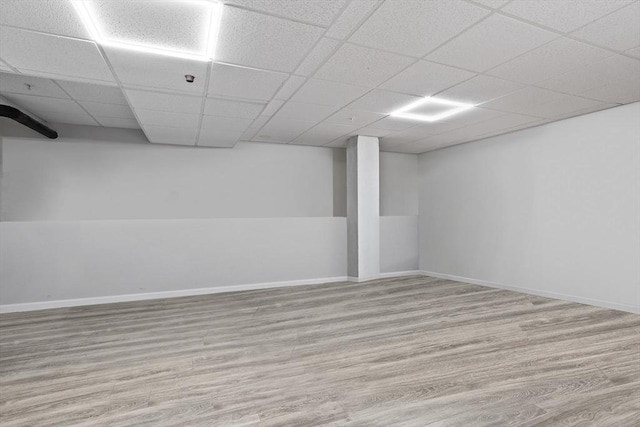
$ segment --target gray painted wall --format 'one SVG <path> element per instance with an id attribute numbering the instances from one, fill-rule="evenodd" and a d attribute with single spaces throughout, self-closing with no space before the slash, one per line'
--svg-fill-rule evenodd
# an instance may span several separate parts
<path id="1" fill-rule="evenodd" d="M 4 177 L 3 220 L 12 221 L 209 218 L 258 217 L 333 217 L 333 154 L 331 149 L 282 145 L 240 143 L 233 149 L 196 149 L 187 147 L 107 142 L 90 142 L 64 139 L 54 142 L 45 140 L 5 138 L 3 150 Z"/>
<path id="2" fill-rule="evenodd" d="M 419 159 L 420 216 L 419 221 L 420 269 L 515 287 L 582 301 L 640 311 L 640 102 L 496 137 L 423 154 Z"/>
<path id="3" fill-rule="evenodd" d="M 382 273 L 413 271 L 418 270 L 419 263 L 418 248 L 418 216 L 382 216 L 380 219 L 380 269 Z"/>
<path id="4" fill-rule="evenodd" d="M 382 152 L 380 155 L 380 216 L 418 216 L 418 156 L 414 154 L 409 154 Z"/>

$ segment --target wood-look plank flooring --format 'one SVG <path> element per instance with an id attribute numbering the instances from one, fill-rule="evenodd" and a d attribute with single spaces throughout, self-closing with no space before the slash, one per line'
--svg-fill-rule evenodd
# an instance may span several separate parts
<path id="1" fill-rule="evenodd" d="M 640 315 L 427 277 L 406 277 L 358 283 L 338 283 L 0 315 L 0 426 L 514 426 L 640 426 Z"/>

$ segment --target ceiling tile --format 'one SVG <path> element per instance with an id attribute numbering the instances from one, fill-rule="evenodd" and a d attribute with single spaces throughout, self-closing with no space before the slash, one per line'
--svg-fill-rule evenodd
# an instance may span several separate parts
<path id="1" fill-rule="evenodd" d="M 230 63 L 279 71 L 293 71 L 317 41 L 323 32 L 322 28 L 283 19 L 232 7 L 225 7 L 222 26 L 219 35 L 216 56 L 216 60 Z"/>
<path id="2" fill-rule="evenodd" d="M 394 152 L 410 154 L 418 154 L 424 151 L 423 147 L 417 143 L 413 143 L 401 144 L 394 147 L 392 151 Z"/>
<path id="3" fill-rule="evenodd" d="M 209 132 L 214 132 L 237 133 L 238 137 L 251 125 L 253 121 L 252 119 L 211 116 L 203 116 L 201 128 Z"/>
<path id="4" fill-rule="evenodd" d="M 63 123 L 85 125 L 98 125 L 92 117 L 88 114 L 74 101 L 70 99 L 52 98 L 28 95 L 14 94 L 6 94 L 5 97 L 10 101 L 21 108 L 23 108 L 43 119 L 49 122 L 56 123 Z"/>
<path id="5" fill-rule="evenodd" d="M 637 1 L 572 33 L 575 36 L 601 46 L 620 51 L 634 48 L 640 45 L 640 2 Z"/>
<path id="6" fill-rule="evenodd" d="M 458 102 L 477 104 L 482 103 L 500 97 L 524 87 L 524 85 L 516 82 L 501 79 L 485 75 L 478 75 L 478 76 L 457 85 L 443 92 L 437 94 L 438 97 Z"/>
<path id="7" fill-rule="evenodd" d="M 633 56 L 640 59 L 640 46 L 633 48 L 625 51 L 626 54 Z"/>
<path id="8" fill-rule="evenodd" d="M 387 115 L 394 111 L 411 103 L 422 99 L 419 97 L 381 90 L 375 89 L 355 101 L 348 106 L 349 109 L 381 113 Z"/>
<path id="9" fill-rule="evenodd" d="M 83 101 L 78 102 L 93 116 L 129 119 L 135 120 L 135 118 L 129 107 L 125 105 L 111 104 L 101 103 L 97 102 Z"/>
<path id="10" fill-rule="evenodd" d="M 413 140 L 415 139 L 402 136 L 393 136 L 396 134 L 394 133 L 391 134 L 381 138 L 380 142 L 384 142 L 385 146 L 388 147 L 392 145 L 398 146 L 404 144 L 409 143 L 415 141 Z"/>
<path id="11" fill-rule="evenodd" d="M 70 98 L 60 87 L 55 84 L 52 80 L 29 76 L 22 74 L 18 74 L 0 73 L 0 92 L 7 93 L 13 93 L 29 95 L 42 96 L 60 98 Z"/>
<path id="12" fill-rule="evenodd" d="M 36 114 L 40 114 L 46 112 L 58 112 L 67 111 L 80 114 L 86 113 L 76 102 L 70 99 L 53 98 L 47 97 L 9 93 L 2 94 L 9 100 L 26 109 Z"/>
<path id="13" fill-rule="evenodd" d="M 494 132 L 511 128 L 515 126 L 538 121 L 540 118 L 523 115 L 515 114 L 507 114 L 478 123 L 450 132 L 450 136 L 456 132 L 460 132 L 461 135 L 475 135 L 479 136 L 490 132 Z"/>
<path id="14" fill-rule="evenodd" d="M 312 120 L 308 120 L 294 121 L 286 117 L 280 116 L 274 116 L 260 131 L 251 141 L 288 143 L 318 123 L 318 121 Z"/>
<path id="15" fill-rule="evenodd" d="M 93 80 L 114 82 L 113 77 L 94 42 L 92 42 L 37 33 L 1 26 L 0 31 L 0 40 L 2 40 L 2 57 L 20 71 L 37 72 L 43 75 L 52 75 L 74 77 Z"/>
<path id="16" fill-rule="evenodd" d="M 374 87 L 396 74 L 411 63 L 413 59 L 406 57 L 357 46 L 347 43 L 342 46 L 320 69 L 314 77 L 345 83 L 370 87 Z"/>
<path id="17" fill-rule="evenodd" d="M 603 85 L 593 88 L 583 93 L 582 96 L 600 100 L 607 102 L 625 104 L 640 101 L 640 81 L 637 79 L 630 79 L 628 80 L 619 80 L 608 82 Z"/>
<path id="18" fill-rule="evenodd" d="M 498 9 L 511 0 L 471 0 L 477 3 L 482 4 L 482 5 L 496 9 Z"/>
<path id="19" fill-rule="evenodd" d="M 593 108 L 601 104 L 601 102 L 581 97 L 563 94 L 562 97 L 551 102 L 542 103 L 539 107 L 531 110 L 530 111 L 539 117 L 548 118 L 554 118 L 566 115 L 571 112 Z"/>
<path id="20" fill-rule="evenodd" d="M 420 96 L 428 96 L 448 88 L 458 83 L 468 79 L 476 75 L 475 73 L 427 61 L 419 61 L 414 64 L 380 86 L 382 88 L 397 92 Z"/>
<path id="21" fill-rule="evenodd" d="M 602 84 L 602 76 L 596 72 L 590 72 L 588 68 L 586 68 L 575 70 L 560 74 L 559 76 L 537 83 L 537 86 L 544 88 L 575 95 L 579 94 Z"/>
<path id="22" fill-rule="evenodd" d="M 0 24 L 7 25 L 47 33 L 85 39 L 89 39 L 90 37 L 74 8 L 69 0 L 2 0 L 0 3 Z"/>
<path id="23" fill-rule="evenodd" d="M 484 107 L 495 109 L 502 111 L 534 116 L 542 118 L 551 118 L 577 110 L 588 108 L 600 103 L 597 101 L 583 98 L 534 87 L 528 87 L 490 102 L 481 105 Z"/>
<path id="24" fill-rule="evenodd" d="M 584 25 L 628 4 L 631 0 L 573 0 L 551 1 L 514 0 L 500 10 L 504 12 L 512 14 L 524 19 L 549 27 L 562 32 L 567 32 L 572 31 Z"/>
<path id="25" fill-rule="evenodd" d="M 423 151 L 440 148 L 447 146 L 454 145 L 458 143 L 462 140 L 467 137 L 459 132 L 454 133 L 450 132 L 433 136 L 420 140 L 413 142 L 412 145 L 416 147 L 421 147 Z"/>
<path id="26" fill-rule="evenodd" d="M 260 128 L 256 128 L 250 127 L 244 131 L 240 137 L 240 140 L 245 141 L 249 141 L 256 136 Z"/>
<path id="27" fill-rule="evenodd" d="M 481 72 L 491 68 L 545 43 L 557 37 L 556 34 L 510 18 L 498 15 L 493 15 L 446 44 L 428 56 L 426 59 L 475 71 Z"/>
<path id="28" fill-rule="evenodd" d="M 271 117 L 269 116 L 260 115 L 259 117 L 255 119 L 251 126 L 253 128 L 260 128 L 266 124 L 269 121 Z"/>
<path id="29" fill-rule="evenodd" d="M 200 55 L 207 55 L 211 13 L 212 7 L 205 2 L 128 0 L 124 1 L 102 0 L 92 0 L 87 2 L 94 20 L 103 38 L 131 44 L 184 52 Z"/>
<path id="30" fill-rule="evenodd" d="M 357 86 L 349 85 L 325 80 L 313 79 L 309 79 L 296 93 L 291 99 L 292 101 L 301 102 L 324 105 L 338 106 L 342 106 L 347 104 L 358 98 L 368 91 L 369 89 Z"/>
<path id="31" fill-rule="evenodd" d="M 143 109 L 190 114 L 200 114 L 203 99 L 199 96 L 194 96 L 173 94 L 139 90 L 125 88 L 125 91 L 134 109 Z"/>
<path id="32" fill-rule="evenodd" d="M 282 100 L 287 100 L 293 95 L 306 80 L 306 78 L 304 77 L 292 75 L 289 78 L 275 96 L 275 99 Z"/>
<path id="33" fill-rule="evenodd" d="M 57 123 L 79 125 L 98 126 L 98 123 L 90 116 L 84 112 L 69 111 L 61 110 L 57 110 L 55 111 L 49 111 L 40 115 L 44 119 L 51 123 Z"/>
<path id="34" fill-rule="evenodd" d="M 200 121 L 200 116 L 193 114 L 184 114 L 180 113 L 159 111 L 143 109 L 135 109 L 135 113 L 139 120 L 145 130 L 150 126 L 155 127 L 159 126 L 164 127 L 193 128 L 197 129 Z"/>
<path id="35" fill-rule="evenodd" d="M 368 127 L 376 129 L 382 129 L 396 131 L 406 130 L 407 129 L 416 126 L 423 122 L 418 122 L 414 120 L 410 120 L 405 118 L 395 117 L 391 117 L 389 116 L 368 125 Z"/>
<path id="36" fill-rule="evenodd" d="M 458 125 L 459 126 L 465 126 L 477 123 L 497 117 L 505 114 L 504 112 L 493 110 L 483 108 L 475 107 L 450 117 L 446 117 L 446 122 Z"/>
<path id="37" fill-rule="evenodd" d="M 229 148 L 234 146 L 241 136 L 243 132 L 227 132 L 214 129 L 201 129 L 198 139 L 197 146 L 210 147 Z"/>
<path id="38" fill-rule="evenodd" d="M 105 52 L 117 76 L 124 86 L 132 87 L 153 88 L 192 94 L 202 94 L 205 89 L 208 64 L 204 62 L 151 54 L 144 54 L 134 51 L 109 47 L 104 47 Z M 195 75 L 195 80 L 192 84 L 185 81 L 185 74 Z"/>
<path id="39" fill-rule="evenodd" d="M 493 69 L 488 73 L 496 76 L 529 84 L 534 84 L 553 77 L 571 69 L 578 69 L 585 65 L 598 62 L 613 54 L 606 50 L 588 45 L 584 43 L 563 37 L 555 40 L 545 45 L 535 49 Z"/>
<path id="40" fill-rule="evenodd" d="M 271 116 L 274 114 L 284 105 L 285 101 L 281 100 L 274 99 L 269 102 L 261 113 L 263 115 L 267 116 Z"/>
<path id="41" fill-rule="evenodd" d="M 529 86 L 500 98 L 482 104 L 482 107 L 507 112 L 512 112 L 525 114 L 531 111 L 532 107 L 548 102 L 553 102 L 562 98 L 564 94 L 545 89 Z"/>
<path id="42" fill-rule="evenodd" d="M 79 101 L 96 101 L 113 104 L 127 105 L 127 102 L 119 88 L 115 86 L 111 86 L 60 80 L 55 81 L 73 98 Z"/>
<path id="43" fill-rule="evenodd" d="M 362 111 L 347 109 L 343 109 L 328 117 L 325 121 L 327 123 L 332 123 L 336 124 L 361 127 L 365 126 L 386 116 L 385 114 Z"/>
<path id="44" fill-rule="evenodd" d="M 404 138 L 413 141 L 453 130 L 459 128 L 459 125 L 442 121 L 435 122 L 428 123 L 420 122 L 413 122 L 418 125 L 406 129 L 395 132 L 389 136 Z"/>
<path id="45" fill-rule="evenodd" d="M 360 0 L 351 0 L 346 8 L 338 17 L 326 32 L 326 36 L 343 40 L 347 38 L 359 25 L 382 1 Z"/>
<path id="46" fill-rule="evenodd" d="M 441 0 L 405 0 L 386 2 L 374 12 L 371 16 L 350 38 L 351 42 L 383 50 L 415 57 L 421 57 L 489 14 L 488 10 L 461 1 Z"/>
<path id="47" fill-rule="evenodd" d="M 427 137 L 439 133 L 443 133 L 444 130 L 439 132 L 432 130 L 427 129 L 424 125 L 419 125 L 400 131 L 396 131 L 390 134 L 386 135 L 383 139 L 387 142 L 396 143 L 394 144 L 413 142 Z M 452 125 L 447 123 L 448 127 L 448 131 L 452 129 Z"/>
<path id="48" fill-rule="evenodd" d="M 138 122 L 134 119 L 128 119 L 105 117 L 95 117 L 99 124 L 105 127 L 121 128 L 140 129 Z"/>
<path id="49" fill-rule="evenodd" d="M 205 115 L 213 115 L 217 116 L 250 119 L 255 119 L 263 109 L 265 104 L 254 103 L 208 98 L 206 100 L 204 112 Z"/>
<path id="50" fill-rule="evenodd" d="M 348 140 L 354 135 L 346 135 L 338 138 L 325 145 L 325 147 L 334 148 L 346 148 L 346 147 Z"/>
<path id="51" fill-rule="evenodd" d="M 359 135 L 378 137 L 382 137 L 390 134 L 394 131 L 385 129 L 379 129 L 368 127 L 364 127 L 357 130 L 356 133 Z"/>
<path id="52" fill-rule="evenodd" d="M 312 75 L 317 69 L 334 51 L 340 43 L 338 40 L 326 38 L 322 38 L 311 51 L 296 70 L 296 74 L 307 76 Z"/>
<path id="53" fill-rule="evenodd" d="M 194 146 L 196 142 L 198 127 L 185 128 L 179 127 L 153 126 L 144 125 L 144 132 L 150 142 L 154 143 L 176 145 Z"/>
<path id="54" fill-rule="evenodd" d="M 590 113 L 618 106 L 620 104 L 613 104 L 602 102 L 586 108 L 559 115 L 550 120 L 551 119 L 542 119 L 546 122 L 554 121 Z"/>
<path id="55" fill-rule="evenodd" d="M 237 67 L 220 64 L 213 64 L 210 86 L 208 91 L 209 95 L 220 95 L 229 97 L 260 100 L 270 100 L 287 78 L 288 74 L 271 72 L 241 67 Z"/>
<path id="56" fill-rule="evenodd" d="M 264 0 L 227 0 L 226 4 L 238 5 L 253 10 L 266 12 L 286 18 L 292 19 L 326 27 L 331 23 L 344 5 L 347 0 L 325 0 L 319 1 L 297 0 L 280 1 Z"/>
<path id="57" fill-rule="evenodd" d="M 580 94 L 590 89 L 601 86 L 614 83 L 619 80 L 627 80 L 640 79 L 640 61 L 635 60 L 619 54 L 615 54 L 600 61 L 578 67 L 555 77 L 536 84 L 539 86 L 550 89 L 572 94 Z"/>
<path id="58" fill-rule="evenodd" d="M 10 73 L 14 73 L 14 71 L 8 64 L 3 61 L 0 60 L 0 69 L 1 71 L 5 71 Z"/>
<path id="59" fill-rule="evenodd" d="M 293 144 L 321 146 L 327 144 L 337 138 L 355 131 L 356 127 L 352 126 L 339 125 L 331 123 L 320 123 L 296 138 L 296 139 L 292 141 Z"/>
<path id="60" fill-rule="evenodd" d="M 590 71 L 602 75 L 602 78 L 607 80 L 612 79 L 633 79 L 640 80 L 640 61 L 629 57 L 617 54 L 615 54 L 602 60 L 589 65 Z"/>
<path id="61" fill-rule="evenodd" d="M 339 109 L 337 107 L 289 101 L 279 110 L 275 117 L 286 118 L 292 121 L 297 121 L 301 122 L 308 121 L 313 121 L 318 122 L 326 118 Z"/>

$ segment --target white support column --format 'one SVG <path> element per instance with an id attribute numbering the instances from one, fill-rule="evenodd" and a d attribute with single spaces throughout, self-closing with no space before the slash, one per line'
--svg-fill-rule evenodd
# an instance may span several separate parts
<path id="1" fill-rule="evenodd" d="M 347 142 L 347 225 L 348 247 L 348 274 L 351 280 L 366 280 L 376 278 L 380 275 L 380 231 L 379 208 L 379 141 L 377 137 L 361 136 L 354 136 Z"/>

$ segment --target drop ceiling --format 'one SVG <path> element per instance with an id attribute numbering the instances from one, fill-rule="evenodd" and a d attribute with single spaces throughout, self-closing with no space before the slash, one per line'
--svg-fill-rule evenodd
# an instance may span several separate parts
<path id="1" fill-rule="evenodd" d="M 3 0 L 0 4 L 0 93 L 4 99 L 54 126 L 59 123 L 120 128 L 141 128 L 151 143 L 207 147 L 232 147 L 239 141 L 343 147 L 350 136 L 358 134 L 380 137 L 383 151 L 418 153 L 517 130 L 640 100 L 640 1 L 624 0 L 383 0 L 226 0 L 224 4 L 213 61 L 200 61 L 131 51 L 95 43 L 69 0 Z M 110 25 L 110 35 L 163 44 L 172 48 L 202 49 L 199 26 L 207 24 L 192 11 L 166 2 L 142 1 L 112 2 L 92 0 Z M 428 96 L 476 106 L 434 123 L 389 116 L 392 112 Z M 194 84 L 185 82 L 185 73 L 195 76 Z"/>

